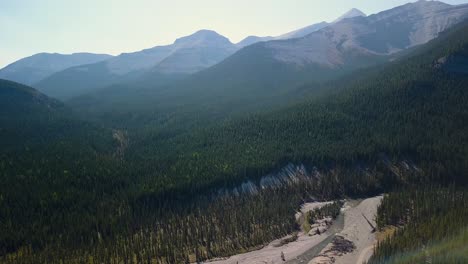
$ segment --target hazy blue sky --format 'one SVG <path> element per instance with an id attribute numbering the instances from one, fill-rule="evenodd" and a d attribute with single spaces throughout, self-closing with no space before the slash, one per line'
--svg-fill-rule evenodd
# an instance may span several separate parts
<path id="1" fill-rule="evenodd" d="M 171 43 L 178 37 L 190 34 L 200 29 L 212 29 L 236 42 L 249 35 L 279 35 L 295 29 L 321 21 L 331 21 L 353 7 L 357 8 L 369 15 L 411 1 L 407 0 L 11 0 L 0 0 L 0 68 L 18 59 L 40 52 L 48 52 L 69 53 L 85 51 L 90 52 L 116 54 L 140 50 L 158 45 Z M 445 0 L 446 3 L 455 4 L 467 3 L 468 0 Z"/>

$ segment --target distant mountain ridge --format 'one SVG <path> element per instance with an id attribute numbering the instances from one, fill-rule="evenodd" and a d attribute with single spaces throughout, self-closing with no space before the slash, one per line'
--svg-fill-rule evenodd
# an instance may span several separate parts
<path id="1" fill-rule="evenodd" d="M 266 37 L 250 36 L 244 39 L 237 44 L 238 46 L 243 47 L 253 44 L 257 42 L 263 42 L 273 40 L 283 40 L 296 38 L 300 38 L 317 31 L 322 29 L 328 26 L 341 21 L 345 19 L 362 16 L 363 18 L 367 15 L 360 10 L 353 8 L 338 18 L 334 21 L 330 23 L 324 21 L 301 28 L 275 37 L 270 36 Z"/>
<path id="2" fill-rule="evenodd" d="M 91 109 L 96 112 L 107 113 L 119 108 L 128 110 L 135 106 L 129 102 L 137 102 L 138 110 L 144 106 L 161 111 L 165 108 L 170 109 L 178 104 L 198 106 L 208 112 L 216 114 L 243 111 L 247 109 L 257 109 L 284 104 L 305 94 L 311 94 L 319 91 L 324 83 L 335 80 L 364 68 L 379 65 L 404 56 L 401 52 L 438 36 L 438 34 L 464 20 L 468 15 L 468 6 L 455 6 L 423 1 L 402 6 L 366 17 L 361 16 L 345 19 L 301 38 L 261 42 L 241 49 L 221 62 L 207 69 L 162 87 L 158 87 L 151 81 L 142 82 L 139 91 L 136 84 L 122 85 L 116 89 L 109 87 L 68 102 L 81 112 L 85 112 Z M 418 36 L 417 41 L 413 40 L 414 36 Z M 306 85 L 308 89 L 300 89 Z"/>
<path id="3" fill-rule="evenodd" d="M 99 87 L 110 85 L 115 83 L 133 80 L 143 75 L 152 73 L 152 74 L 176 76 L 187 75 L 209 67 L 219 62 L 233 53 L 237 50 L 236 46 L 225 37 L 211 30 L 200 30 L 191 35 L 177 39 L 172 45 L 160 46 L 132 53 L 125 53 L 105 61 L 93 64 L 76 66 L 57 73 L 36 84 L 39 89 L 50 96 L 65 99 L 85 93 Z M 65 86 L 67 90 L 63 90 Z"/>
<path id="4" fill-rule="evenodd" d="M 389 55 L 426 42 L 436 37 L 438 33 L 465 19 L 468 13 L 466 5 L 453 6 L 438 1 L 422 1 L 404 5 L 369 16 L 357 9 L 352 9 L 331 23 L 322 22 L 276 37 L 261 37 L 251 36 L 236 44 L 216 32 L 208 30 L 201 30 L 189 36 L 179 38 L 172 45 L 160 46 L 136 52 L 122 54 L 104 61 L 72 67 L 56 73 L 35 84 L 38 89 L 50 96 L 62 99 L 69 99 L 114 84 L 151 81 L 154 86 L 160 86 L 211 67 L 223 61 L 244 47 L 257 50 L 252 52 L 242 51 L 241 55 L 252 56 L 244 60 L 252 60 L 257 52 L 266 54 L 278 64 L 287 64 L 286 68 L 299 72 L 317 67 L 321 69 L 356 68 L 370 65 L 376 60 L 380 61 L 380 57 Z M 250 47 L 256 43 L 260 43 L 258 47 Z M 351 66 L 355 61 L 357 66 Z M 239 56 L 235 61 L 240 61 Z"/>
<path id="5" fill-rule="evenodd" d="M 33 84 L 45 78 L 54 73 L 65 69 L 71 67 L 83 64 L 95 63 L 101 61 L 111 58 L 111 55 L 104 54 L 82 53 L 75 53 L 67 55 L 66 54 L 50 53 L 39 53 L 28 57 L 24 58 L 8 65 L 0 70 L 0 78 L 6 79 L 28 85 Z"/>
<path id="6" fill-rule="evenodd" d="M 258 42 L 278 39 L 299 38 L 328 26 L 330 23 L 322 22 L 275 37 L 261 37 L 251 36 L 236 44 L 231 43 L 227 38 L 211 30 L 200 30 L 191 35 L 177 39 L 172 45 L 159 46 L 132 53 L 125 53 L 105 61 L 87 65 L 81 65 L 63 70 L 43 80 L 35 85 L 42 91 L 48 95 L 62 99 L 67 99 L 93 90 L 102 87 L 118 83 L 131 81 L 141 78 L 150 79 L 157 85 L 162 85 L 168 81 L 206 69 L 220 62 L 234 53 L 241 48 Z M 358 14 L 350 11 L 341 17 L 350 17 Z"/>
<path id="7" fill-rule="evenodd" d="M 181 53 L 186 53 L 191 52 L 200 59 L 195 61 L 185 61 L 185 63 L 193 64 L 192 67 L 196 68 L 202 64 L 199 60 L 203 60 L 204 67 L 210 66 L 215 63 L 220 59 L 211 59 L 208 49 L 218 49 L 226 56 L 235 51 L 235 46 L 225 37 L 211 30 L 200 30 L 191 35 L 177 39 L 173 44 L 164 46 L 158 46 L 138 52 L 122 54 L 106 62 L 106 65 L 112 74 L 122 75 L 130 73 L 135 71 L 148 70 L 154 67 L 155 69 L 161 63 L 173 60 L 174 57 L 180 56 Z M 173 70 L 166 66 L 168 72 Z M 194 53 L 199 52 L 199 54 Z"/>
<path id="8" fill-rule="evenodd" d="M 299 66 L 312 63 L 328 67 L 338 67 L 346 63 L 346 58 L 350 56 L 388 55 L 418 45 L 423 44 L 436 37 L 441 32 L 462 21 L 468 17 L 468 5 L 454 6 L 435 1 L 421 1 L 401 6 L 366 17 L 359 16 L 343 20 L 310 34 L 303 38 L 284 41 L 272 41 L 262 44 L 273 56 L 278 61 Z"/>
<path id="9" fill-rule="evenodd" d="M 201 30 L 192 35 L 186 37 L 180 38 L 175 41 L 173 49 L 170 54 L 156 65 L 152 70 L 153 71 L 164 73 L 193 73 L 211 66 L 219 62 L 233 53 L 237 50 L 236 46 L 225 37 L 213 31 L 207 30 Z"/>

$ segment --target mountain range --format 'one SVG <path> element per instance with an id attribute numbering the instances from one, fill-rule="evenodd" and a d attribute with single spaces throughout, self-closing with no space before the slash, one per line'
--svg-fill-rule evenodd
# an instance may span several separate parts
<path id="1" fill-rule="evenodd" d="M 219 114 L 229 112 L 237 112 L 286 104 L 310 93 L 320 92 L 324 83 L 335 80 L 364 68 L 395 60 L 405 55 L 407 51 L 438 36 L 439 33 L 459 23 L 468 17 L 468 5 L 452 6 L 440 2 L 426 1 L 419 1 L 366 17 L 360 16 L 344 19 L 301 38 L 260 42 L 241 49 L 221 62 L 207 69 L 183 78 L 160 86 L 151 78 L 145 77 L 136 82 L 101 89 L 74 99 L 69 103 L 81 111 L 96 111 L 106 113 L 145 108 L 150 109 L 158 106 L 162 112 L 173 108 L 182 103 L 200 108 L 210 108 L 207 112 Z M 140 102 L 133 106 L 128 102 Z M 306 85 L 308 89 L 297 88 Z"/>
<path id="2" fill-rule="evenodd" d="M 128 81 L 137 79 L 145 75 L 154 74 L 162 75 L 162 78 L 169 78 L 187 75 L 209 67 L 219 62 L 236 51 L 236 46 L 226 38 L 213 31 L 207 30 L 201 30 L 189 36 L 177 39 L 172 45 L 160 46 L 138 52 L 122 54 L 105 61 L 93 64 L 76 66 L 54 74 L 34 85 L 39 89 L 45 93 L 58 98 L 68 98 L 85 93 L 99 87 L 106 86 L 115 83 Z M 74 83 L 63 90 L 63 82 Z M 78 82 L 76 80 L 84 80 Z"/>
<path id="3" fill-rule="evenodd" d="M 324 21 L 319 23 L 310 25 L 281 35 L 276 37 L 266 37 L 250 36 L 241 41 L 236 45 L 243 47 L 259 42 L 274 40 L 283 40 L 287 39 L 300 38 L 324 28 L 328 26 L 341 21 L 347 19 L 355 17 L 364 17 L 367 15 L 360 10 L 353 8 L 332 22 L 330 23 Z"/>
<path id="4" fill-rule="evenodd" d="M 435 1 L 418 1 L 368 16 L 356 9 L 351 10 L 332 22 L 322 22 L 275 37 L 261 37 L 251 36 L 235 44 L 216 32 L 208 30 L 201 30 L 191 35 L 177 39 L 172 45 L 160 46 L 132 53 L 125 53 L 115 57 L 104 56 L 96 62 L 90 61 L 69 66 L 55 67 L 56 63 L 44 63 L 44 68 L 50 69 L 39 77 L 31 78 L 29 61 L 40 54 L 19 61 L 8 66 L 0 71 L 0 77 L 32 85 L 50 96 L 62 99 L 68 99 L 89 93 L 114 84 L 138 85 L 157 87 L 166 86 L 175 82 L 179 86 L 178 80 L 189 78 L 190 87 L 206 85 L 199 79 L 210 80 L 208 86 L 218 86 L 226 82 L 222 76 L 226 76 L 228 70 L 235 83 L 227 82 L 234 89 L 245 82 L 265 86 L 280 86 L 286 81 L 294 80 L 295 85 L 312 81 L 319 82 L 336 78 L 357 69 L 391 59 L 399 52 L 424 43 L 436 37 L 438 33 L 464 20 L 468 14 L 468 7 L 464 5 L 454 6 Z M 281 71 L 268 77 L 260 73 L 270 74 L 269 69 Z M 36 63 L 38 71 L 43 67 Z M 30 78 L 22 80 L 21 75 Z"/>
<path id="5" fill-rule="evenodd" d="M 310 34 L 303 38 L 284 41 L 273 41 L 263 44 L 264 48 L 278 61 L 299 66 L 310 64 L 316 64 L 332 68 L 340 67 L 345 64 L 348 56 L 357 56 L 388 55 L 425 43 L 434 38 L 441 32 L 462 21 L 468 17 L 468 5 L 454 6 L 435 1 L 419 1 L 366 17 L 360 16 L 340 21 L 323 29 Z"/>
<path id="6" fill-rule="evenodd" d="M 215 65 L 241 48 L 258 42 L 277 39 L 285 39 L 302 37 L 310 33 L 326 27 L 330 23 L 322 22 L 275 37 L 261 37 L 251 36 L 236 44 L 231 43 L 227 38 L 213 31 L 207 30 L 201 30 L 191 35 L 177 39 L 172 45 L 160 46 L 131 53 L 125 53 L 112 58 L 108 55 L 95 60 L 76 60 L 79 54 L 66 55 L 58 54 L 37 54 L 31 57 L 20 60 L 0 70 L 0 77 L 37 87 L 42 91 L 52 96 L 60 98 L 68 98 L 85 93 L 94 89 L 116 83 L 138 79 L 142 76 L 154 75 L 152 79 L 161 84 L 165 84 L 167 80 L 173 80 Z M 335 21 L 365 14 L 360 11 L 354 8 Z M 67 90 L 63 91 L 61 85 L 67 81 L 73 81 L 67 84 Z M 74 58 L 74 63 L 70 63 L 70 58 Z"/>
<path id="7" fill-rule="evenodd" d="M 352 10 L 333 22 L 316 24 L 267 41 L 262 41 L 258 38 L 252 38 L 255 43 L 240 49 L 226 38 L 212 31 L 202 30 L 190 36 L 178 39 L 172 45 L 164 46 L 129 54 L 124 54 L 100 63 L 74 67 L 52 75 L 34 86 L 51 96 L 63 99 L 75 97 L 109 85 L 120 83 L 142 83 L 147 86 L 158 87 L 169 85 L 175 81 L 176 86 L 182 86 L 176 80 L 189 78 L 190 86 L 216 87 L 222 85 L 249 91 L 254 87 L 280 86 L 291 81 L 296 85 L 311 82 L 320 82 L 338 78 L 355 70 L 392 59 L 400 52 L 424 43 L 436 37 L 439 33 L 464 20 L 468 15 L 468 5 L 454 6 L 435 1 L 418 1 L 368 16 L 357 10 Z M 224 78 L 228 73 L 233 82 L 226 82 Z"/>
<path id="8" fill-rule="evenodd" d="M 108 59 L 112 57 L 111 55 L 103 54 L 81 53 L 75 53 L 70 55 L 66 55 L 55 53 L 41 53 L 21 59 L 8 65 L 0 70 L 0 78 L 22 83 L 27 85 L 31 85 L 55 73 L 77 65 L 94 63 Z"/>

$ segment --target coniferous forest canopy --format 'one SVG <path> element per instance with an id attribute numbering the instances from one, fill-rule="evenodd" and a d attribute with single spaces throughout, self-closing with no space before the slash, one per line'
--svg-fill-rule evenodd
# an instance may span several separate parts
<path id="1" fill-rule="evenodd" d="M 174 84 L 151 88 L 146 84 L 129 82 L 109 87 L 95 94 L 71 99 L 63 102 L 49 97 L 28 86 L 5 80 L 0 81 L 0 263 L 193 263 L 254 250 L 301 229 L 294 216 L 303 202 L 356 199 L 385 194 L 375 217 L 378 232 L 388 234 L 378 242 L 368 263 L 424 263 L 429 259 L 434 263 L 465 263 L 468 258 L 468 22 L 462 22 L 427 43 L 395 55 L 387 62 L 380 58 L 364 63 L 360 69 L 343 69 L 336 76 L 313 81 L 305 77 L 293 85 L 287 86 L 288 75 L 270 94 L 264 94 L 271 83 L 251 82 L 240 95 L 232 91 L 220 92 L 219 79 L 210 87 L 203 74 L 198 79 L 176 80 Z M 299 180 L 280 185 L 262 186 L 262 177 L 285 169 L 297 168 Z M 336 217 L 343 202 L 337 202 L 321 211 L 313 211 L 307 216 L 313 220 L 325 211 Z M 113 87 L 117 93 L 98 104 L 89 103 Z M 246 181 L 260 187 L 252 191 L 239 188 Z M 137 88 L 132 96 L 126 94 L 132 84 Z M 273 75 L 282 71 L 274 68 Z"/>

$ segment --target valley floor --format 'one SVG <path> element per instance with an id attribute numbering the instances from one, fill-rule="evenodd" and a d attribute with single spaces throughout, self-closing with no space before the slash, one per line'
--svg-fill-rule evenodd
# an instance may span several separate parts
<path id="1" fill-rule="evenodd" d="M 376 239 L 371 226 L 367 221 L 366 217 L 374 227 L 376 225 L 374 219 L 377 212 L 377 208 L 381 201 L 382 196 L 378 196 L 362 200 L 352 200 L 346 201 L 341 211 L 342 212 L 333 222 L 326 232 L 319 235 L 310 235 L 304 231 L 298 233 L 298 237 L 296 241 L 284 244 L 282 242 L 287 240 L 290 236 L 280 239 L 274 241 L 262 249 L 232 256 L 226 259 L 211 260 L 206 262 L 212 264 L 250 264 L 265 263 L 269 264 L 286 263 L 290 264 L 307 263 L 313 264 L 322 263 L 362 263 L 368 260 L 371 256 Z M 336 237 L 344 238 L 344 241 L 351 241 L 355 247 L 353 251 L 348 253 L 340 252 L 339 248 L 336 244 Z M 305 213 L 316 208 L 319 208 L 331 202 L 323 203 L 310 203 L 302 205 L 301 212 L 296 213 L 296 219 L 300 220 Z"/>

